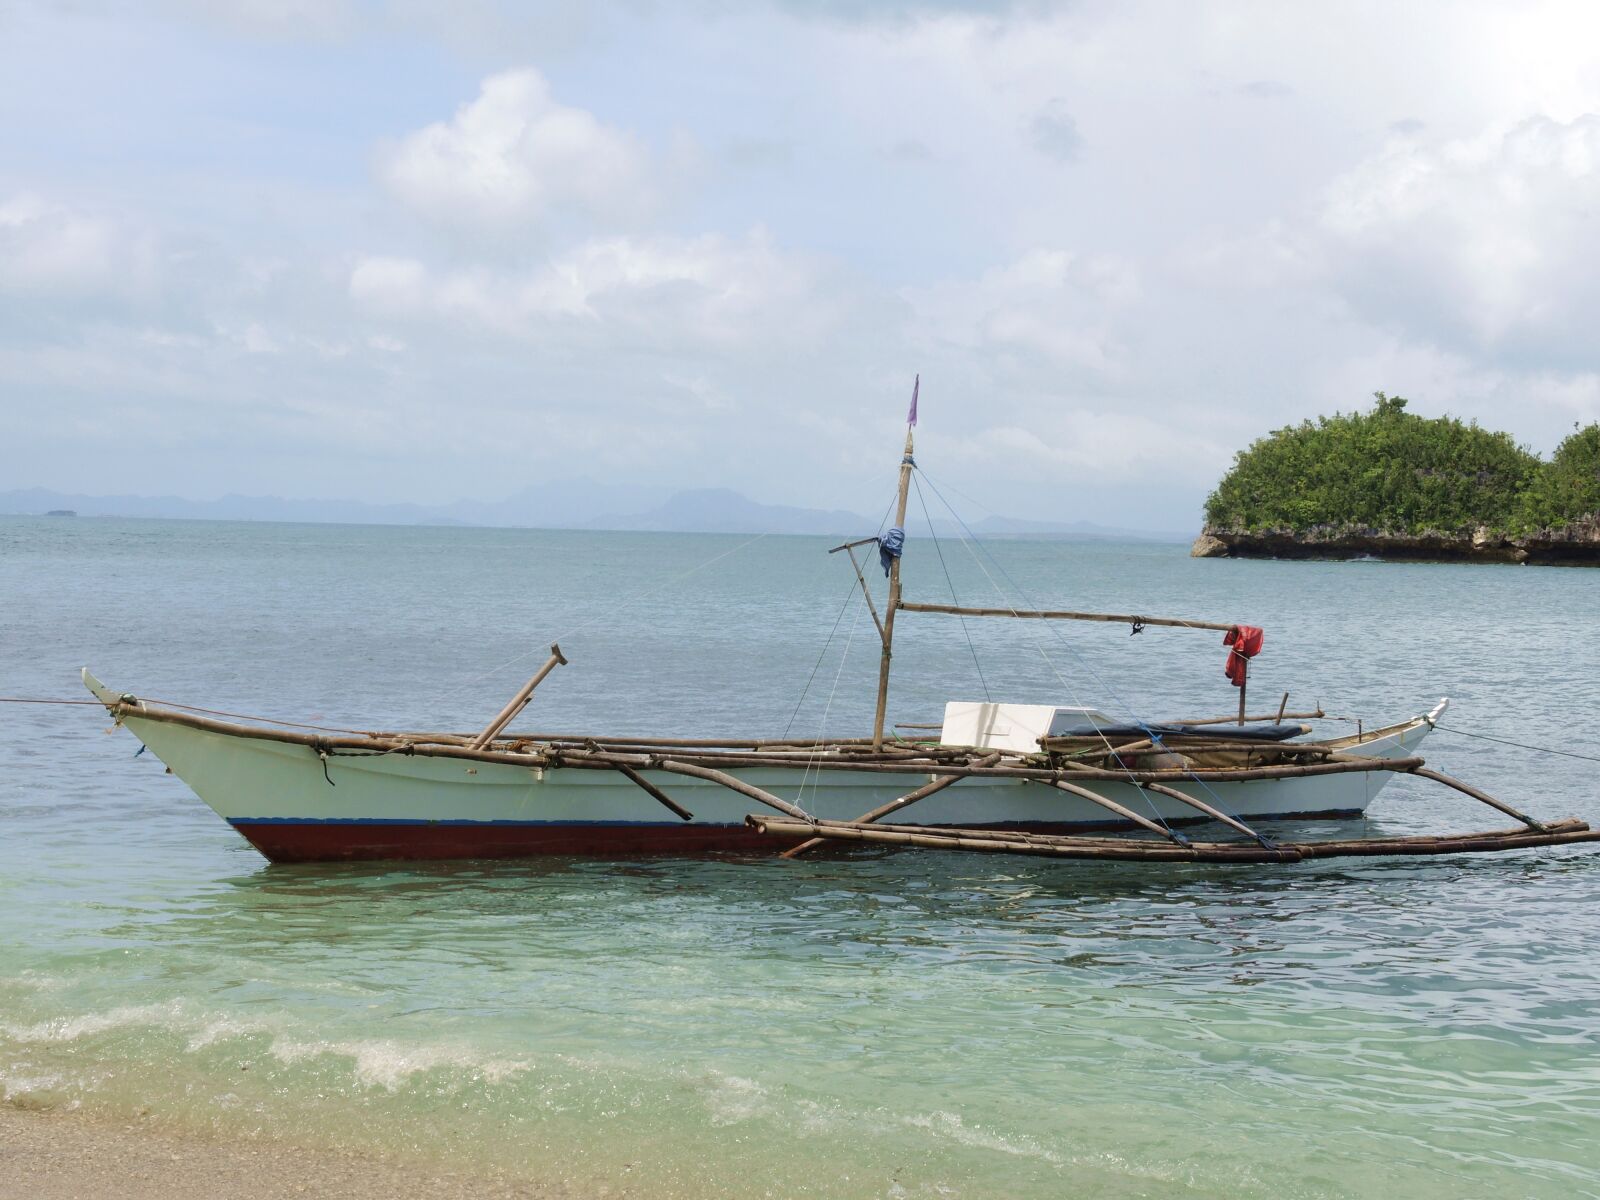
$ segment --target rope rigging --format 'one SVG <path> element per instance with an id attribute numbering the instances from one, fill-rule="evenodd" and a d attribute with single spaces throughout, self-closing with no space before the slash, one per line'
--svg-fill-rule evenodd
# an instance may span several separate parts
<path id="1" fill-rule="evenodd" d="M 935 482 L 929 477 L 929 486 L 964 533 L 963 543 L 1004 604 L 1010 608 L 1006 595 L 972 548 L 976 544 L 1018 596 L 1031 607 L 1037 607 L 990 550 L 972 532 L 970 528 L 942 493 Z M 1159 748 L 1164 745 L 1162 736 L 1151 729 L 1149 725 L 1094 669 L 1052 624 L 1051 632 L 1095 682 L 1146 736 L 1153 747 Z M 1104 733 L 1099 734 L 1113 760 L 1129 772 L 1130 780 L 1165 827 L 1167 823 L 1146 791 L 1133 780 L 1131 770 L 1120 758 Z M 1186 774 L 1205 791 L 1216 808 L 1234 818 L 1214 790 L 1190 768 L 1186 768 Z M 1040 653 L 1060 681 L 1071 690 L 1081 707 L 1081 701 L 1040 645 Z M 1133 633 L 1142 632 L 1144 621 L 1135 620 Z M 1257 833 L 1256 838 L 1265 844 L 1269 840 Z M 918 467 L 918 472 L 926 478 L 926 472 Z"/>
<path id="2" fill-rule="evenodd" d="M 857 587 L 857 583 L 853 581 L 849 584 L 845 601 L 823 646 L 808 678 L 797 700 L 795 708 L 785 728 L 782 736 L 787 737 L 797 717 L 836 634 L 844 614 Z M 892 498 L 883 514 L 875 538 L 881 535 L 895 503 Z"/>
<path id="3" fill-rule="evenodd" d="M 959 604 L 959 600 L 936 532 L 924 498 L 917 475 L 913 474 L 912 479 L 918 498 L 948 586 L 953 603 Z M 986 701 L 993 701 L 965 617 L 958 616 Z"/>

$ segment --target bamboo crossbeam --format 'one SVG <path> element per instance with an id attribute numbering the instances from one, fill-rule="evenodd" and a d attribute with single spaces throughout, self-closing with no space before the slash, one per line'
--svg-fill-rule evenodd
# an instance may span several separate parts
<path id="1" fill-rule="evenodd" d="M 888 747 L 876 753 L 864 749 L 823 747 L 815 748 L 764 748 L 755 751 L 736 749 L 666 747 L 650 743 L 601 743 L 592 739 L 538 744 L 540 749 L 553 753 L 584 751 L 607 753 L 658 754 L 669 752 L 698 761 L 738 760 L 743 763 L 755 760 L 767 765 L 830 763 L 836 766 L 863 763 L 885 764 L 915 772 L 925 767 L 933 769 L 943 762 L 970 756 L 963 750 L 924 751 Z"/>
<path id="2" fill-rule="evenodd" d="M 731 768 L 750 768 L 799 767 L 818 770 L 851 771 L 857 770 L 904 775 L 935 773 L 966 764 L 967 756 L 943 758 L 882 756 L 863 759 L 819 753 L 769 753 L 697 751 L 673 751 L 650 747 L 585 747 L 563 745 L 540 748 L 547 758 L 566 763 L 582 757 L 605 759 L 615 757 L 620 761 L 648 761 L 666 754 L 677 759 L 704 765 Z"/>
<path id="3" fill-rule="evenodd" d="M 1147 738 L 1117 746 L 1110 746 L 1108 738 L 1095 738 L 1071 739 L 1071 750 L 1075 757 L 1119 757 L 1125 754 L 1148 751 L 1154 748 L 1151 739 Z M 1064 753 L 1066 748 L 1052 745 L 1043 748 L 1049 753 Z M 1045 739 L 1041 739 L 1042 747 Z"/>
<path id="4" fill-rule="evenodd" d="M 1217 808 L 1193 796 L 1166 785 L 1155 783 L 1145 785 L 1147 790 L 1176 800 L 1248 836 L 1262 846 L 1271 848 L 1274 844 L 1254 829 Z"/>
<path id="5" fill-rule="evenodd" d="M 775 766 L 794 761 L 804 762 L 815 770 L 904 775 L 924 772 L 983 778 L 1007 778 L 1052 783 L 1070 769 L 1073 782 L 1186 783 L 1201 780 L 1208 782 L 1237 782 L 1373 771 L 1408 773 L 1423 767 L 1425 760 L 1419 757 L 1387 759 L 1349 756 L 1332 757 L 1315 763 L 1234 768 L 1194 767 L 1145 770 L 1100 768 L 1074 762 L 1061 763 L 1060 767 L 999 765 L 991 766 L 924 759 L 890 761 L 867 761 L 808 756 L 791 759 L 761 754 L 728 753 L 712 755 L 679 755 L 679 760 L 730 768 Z M 625 755 L 607 750 L 572 753 L 552 751 L 547 757 L 555 765 L 566 765 L 582 757 L 603 765 L 617 760 L 652 766 L 652 754 Z"/>
<path id="6" fill-rule="evenodd" d="M 1081 797 L 1118 816 L 1180 846 L 1187 846 L 1191 843 L 1186 836 L 1167 826 L 1154 821 L 1090 789 L 1062 780 L 1054 780 L 1051 785 L 1057 789 Z"/>
<path id="7" fill-rule="evenodd" d="M 872 810 L 856 819 L 856 823 L 874 823 L 916 802 L 935 794 L 960 781 L 961 776 L 949 775 L 939 777 L 905 795 Z M 787 859 L 795 858 L 820 844 L 822 839 L 811 839 L 782 853 L 780 857 Z M 996 752 L 978 761 L 977 765 L 994 765 L 1002 756 Z"/>
<path id="8" fill-rule="evenodd" d="M 1060 610 L 1021 610 L 1006 608 L 969 607 L 961 606 L 899 601 L 894 607 L 902 611 L 980 617 L 1010 617 L 1024 619 L 1066 620 L 1173 627 L 1221 631 L 1225 632 L 1234 628 L 1238 622 L 1220 623 L 1170 618 L 1148 617 L 1130 614 L 1107 614 Z"/>
<path id="9" fill-rule="evenodd" d="M 1430 769 L 1418 769 L 1412 773 L 1448 786 L 1522 822 L 1531 829 L 1542 832 L 1546 827 L 1535 819 L 1484 792 L 1450 776 Z"/>
<path id="10" fill-rule="evenodd" d="M 735 738 L 682 738 L 641 735 L 617 735 L 601 736 L 577 733 L 525 732 L 507 736 L 520 740 L 553 744 L 587 745 L 592 742 L 604 746 L 644 746 L 662 748 L 746 749 L 751 750 L 774 748 L 810 749 L 831 746 L 867 749 L 871 744 L 871 737 L 810 739 L 800 738 L 739 739 Z M 474 735 L 427 735 L 437 737 L 458 737 L 469 742 Z"/>
<path id="11" fill-rule="evenodd" d="M 661 770 L 709 780 L 737 792 L 808 824 L 813 821 L 809 814 L 776 796 L 735 777 L 720 771 L 674 760 L 662 759 L 655 765 Z"/>
<path id="12" fill-rule="evenodd" d="M 1342 757 L 1312 764 L 1234 768 L 1199 767 L 1152 770 L 1109 770 L 1074 763 L 1072 775 L 1074 781 L 1185 783 L 1200 779 L 1210 782 L 1235 782 L 1372 771 L 1407 773 L 1422 767 L 1426 761 L 1419 757 L 1389 759 Z M 909 774 L 924 771 L 984 778 L 1007 778 L 1050 783 L 1064 774 L 1063 770 L 1045 767 L 979 766 L 945 763 L 844 761 L 818 758 L 811 762 L 815 769 L 866 773 Z M 711 759 L 724 767 L 757 767 L 774 765 L 772 759 L 756 755 L 729 755 Z M 608 761 L 590 754 L 594 762 Z M 560 761 L 569 761 L 569 755 L 561 754 Z"/>
<path id="13" fill-rule="evenodd" d="M 630 766 L 618 765 L 617 770 L 658 802 L 685 821 L 693 821 L 693 813 L 675 802 L 663 791 L 646 779 Z"/>

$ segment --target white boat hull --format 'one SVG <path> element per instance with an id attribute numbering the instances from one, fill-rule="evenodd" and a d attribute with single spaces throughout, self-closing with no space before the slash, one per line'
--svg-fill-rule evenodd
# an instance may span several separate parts
<path id="1" fill-rule="evenodd" d="M 424 755 L 322 755 L 305 743 L 216 731 L 124 711 L 123 724 L 210 807 L 274 862 L 407 858 L 516 857 L 549 854 L 617 856 L 777 850 L 783 845 L 746 827 L 744 817 L 757 803 L 709 780 L 648 771 L 646 778 L 694 816 L 685 822 L 616 770 L 549 769 Z M 896 814 L 896 823 L 1069 832 L 1116 826 L 1104 808 L 1043 784 L 978 777 L 966 779 Z M 1370 805 L 1390 773 L 1368 771 L 1187 786 L 1197 797 L 1247 822 L 1272 819 L 1359 816 Z M 801 766 L 736 768 L 738 777 L 821 818 L 851 820 L 930 781 L 930 774 L 835 770 L 807 774 Z M 1125 784 L 1107 782 L 1096 790 L 1134 811 L 1175 824 L 1195 820 L 1194 809 Z M 1376 733 L 1358 746 L 1363 757 L 1413 756 L 1436 712 Z M 120 697 L 85 672 L 91 692 L 112 707 Z"/>

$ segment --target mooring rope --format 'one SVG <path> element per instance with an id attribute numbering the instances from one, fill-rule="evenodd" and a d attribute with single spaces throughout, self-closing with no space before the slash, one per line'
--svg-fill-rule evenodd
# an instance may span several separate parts
<path id="1" fill-rule="evenodd" d="M 88 705 L 101 706 L 99 700 L 14 697 L 0 697 L 0 703 L 9 703 L 43 705 Z"/>
<path id="2" fill-rule="evenodd" d="M 1489 741 L 1539 753 L 1562 756 L 1593 762 L 1600 762 L 1600 757 L 1519 742 L 1504 738 L 1447 727 L 1434 723 L 1433 728 L 1440 731 L 1470 738 Z"/>
<path id="3" fill-rule="evenodd" d="M 317 725 L 252 714 L 246 714 L 197 706 L 151 697 L 138 697 L 142 702 L 169 708 L 283 727 L 349 734 L 360 736 L 373 736 L 372 731 Z M 86 700 L 59 698 L 0 697 L 0 703 L 106 707 L 97 699 Z"/>

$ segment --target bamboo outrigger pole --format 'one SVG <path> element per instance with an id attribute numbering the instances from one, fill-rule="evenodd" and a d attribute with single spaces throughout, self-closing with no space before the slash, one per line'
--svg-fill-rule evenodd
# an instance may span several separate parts
<path id="1" fill-rule="evenodd" d="M 476 739 L 469 745 L 472 750 L 481 750 L 490 743 L 525 707 L 538 684 L 558 665 L 566 665 L 567 661 L 556 644 L 552 644 L 550 657 Z"/>
<path id="2" fill-rule="evenodd" d="M 882 749 L 888 687 L 892 653 L 892 638 L 896 611 L 901 607 L 900 556 L 895 556 L 890 559 L 888 596 L 882 624 L 882 650 L 876 702 L 872 748 L 874 752 Z M 900 467 L 896 508 L 895 528 L 903 529 L 904 525 L 913 460 L 913 426 L 908 422 L 903 458 Z"/>

